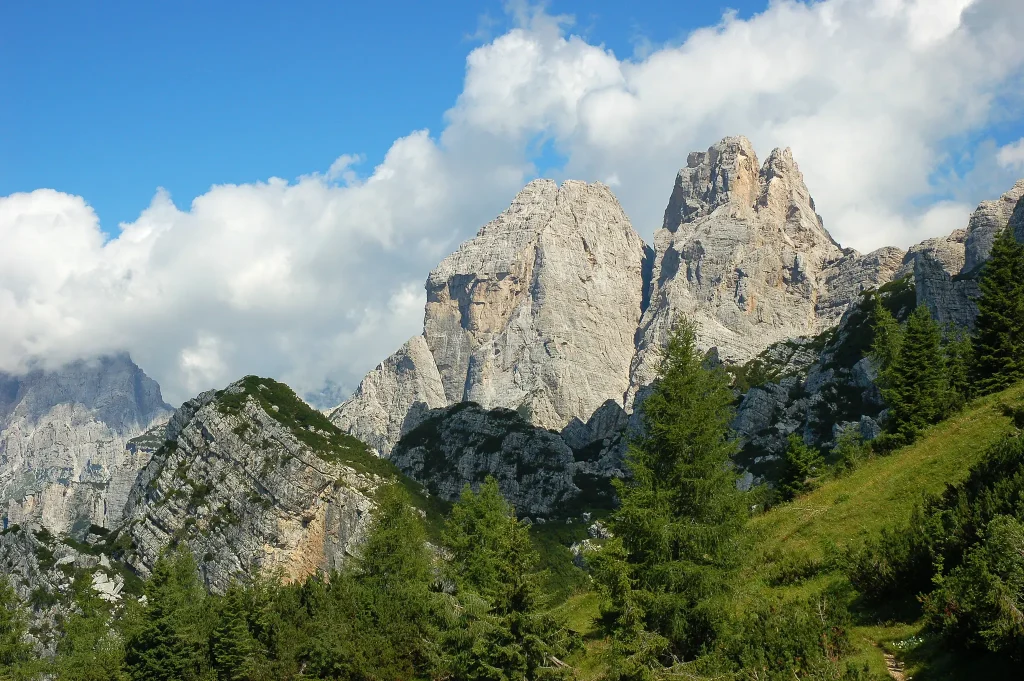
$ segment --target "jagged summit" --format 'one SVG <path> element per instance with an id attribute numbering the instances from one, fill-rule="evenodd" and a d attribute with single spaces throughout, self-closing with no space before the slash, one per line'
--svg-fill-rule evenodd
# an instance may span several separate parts
<path id="1" fill-rule="evenodd" d="M 1021 179 L 1009 190 L 998 199 L 981 202 L 973 213 L 968 224 L 965 248 L 965 260 L 962 271 L 967 275 L 977 269 L 987 258 L 990 253 L 996 235 L 1009 221 L 1018 202 L 1024 194 L 1024 179 Z"/>
<path id="2" fill-rule="evenodd" d="M 742 136 L 725 138 L 705 151 L 689 154 L 686 167 L 679 171 L 665 214 L 664 227 L 655 234 L 654 286 L 650 305 L 640 325 L 638 351 L 633 366 L 630 401 L 635 391 L 652 379 L 657 349 L 664 343 L 666 332 L 681 314 L 697 323 L 699 343 L 706 348 L 717 347 L 723 360 L 746 361 L 773 343 L 789 337 L 813 335 L 835 324 L 861 289 L 887 282 L 900 266 L 903 251 L 885 250 L 864 256 L 839 246 L 825 228 L 790 149 L 775 149 L 761 165 L 748 139 Z"/>
<path id="3" fill-rule="evenodd" d="M 387 454 L 400 435 L 415 425 L 417 414 L 462 401 L 475 401 L 486 408 L 501 407 L 517 410 L 537 426 L 559 429 L 575 417 L 584 420 L 608 399 L 620 400 L 628 385 L 629 364 L 634 353 L 633 335 L 641 314 L 645 246 L 607 185 L 567 181 L 560 186 L 549 179 L 529 182 L 506 210 L 431 272 L 426 282 L 427 298 L 423 336 L 415 338 L 366 377 L 353 397 L 332 414 L 333 421 Z"/>
<path id="4" fill-rule="evenodd" d="M 811 337 L 836 326 L 861 292 L 905 276 L 915 277 L 918 302 L 929 306 L 937 318 L 967 324 L 973 319 L 972 281 L 958 281 L 957 275 L 988 255 L 985 244 L 1000 222 L 1005 225 L 1024 186 L 1023 181 L 998 201 L 981 204 L 968 229 L 909 249 L 883 248 L 865 255 L 839 246 L 826 229 L 790 148 L 774 149 L 761 164 L 748 138 L 735 135 L 688 156 L 677 176 L 653 250 L 638 237 L 608 186 L 536 179 L 523 188 L 505 211 L 436 267 L 428 276 L 424 331 L 366 376 L 352 398 L 332 413 L 331 420 L 385 454 L 431 410 L 470 400 L 486 408 L 513 408 L 534 425 L 559 430 L 575 419 L 584 422 L 609 399 L 629 411 L 638 392 L 653 379 L 659 351 L 674 323 L 683 314 L 696 323 L 699 344 L 730 363 L 744 363 L 775 343 L 798 337 Z M 1024 209 L 1012 224 L 1024 233 Z"/>

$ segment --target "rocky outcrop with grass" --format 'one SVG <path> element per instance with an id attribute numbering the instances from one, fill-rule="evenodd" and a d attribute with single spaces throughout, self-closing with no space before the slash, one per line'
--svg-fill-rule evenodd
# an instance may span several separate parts
<path id="1" fill-rule="evenodd" d="M 374 492 L 385 479 L 395 478 L 394 466 L 374 456 L 363 443 L 338 428 L 301 400 L 284 384 L 250 375 L 220 391 L 204 393 L 178 409 L 166 427 L 164 441 L 137 480 L 126 510 L 126 524 L 119 532 L 125 558 L 140 574 L 146 575 L 164 547 L 185 543 L 199 559 L 204 579 L 212 590 L 223 590 L 232 580 L 277 572 L 286 580 L 302 579 L 318 571 L 337 568 L 358 544 L 374 506 Z"/>

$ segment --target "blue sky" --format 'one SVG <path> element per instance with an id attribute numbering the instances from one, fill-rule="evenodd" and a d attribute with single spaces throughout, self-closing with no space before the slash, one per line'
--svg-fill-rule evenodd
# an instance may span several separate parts
<path id="1" fill-rule="evenodd" d="M 0 88 L 6 103 L 0 110 L 0 196 L 45 187 L 84 196 L 97 211 L 105 232 L 115 231 L 118 223 L 134 220 L 162 185 L 182 208 L 214 184 L 250 182 L 276 176 L 290 179 L 326 168 L 342 153 L 361 154 L 372 169 L 396 138 L 423 127 L 438 131 L 462 87 L 467 52 L 508 29 L 512 20 L 501 3 L 472 1 L 363 3 L 343 2 L 42 2 L 5 3 L 0 14 Z M 696 27 L 716 23 L 729 7 L 746 16 L 764 6 L 757 2 L 601 2 L 551 2 L 548 12 L 575 14 L 575 29 L 624 58 L 645 44 L 677 40 Z"/>
<path id="2" fill-rule="evenodd" d="M 648 243 L 659 226 L 676 174 L 690 151 L 703 150 L 726 135 L 746 134 L 763 160 L 774 147 L 790 147 L 829 232 L 843 245 L 866 251 L 889 245 L 903 247 L 965 227 L 978 201 L 996 198 L 1024 176 L 1024 6 L 1021 0 L 800 0 L 637 3 L 555 0 L 546 5 L 459 0 L 444 3 L 40 2 L 0 3 L 0 372 L 127 350 L 175 403 L 250 373 L 273 376 L 324 402 L 342 400 L 365 373 L 423 328 L 424 280 L 432 267 L 501 211 L 537 175 L 606 182 Z"/>

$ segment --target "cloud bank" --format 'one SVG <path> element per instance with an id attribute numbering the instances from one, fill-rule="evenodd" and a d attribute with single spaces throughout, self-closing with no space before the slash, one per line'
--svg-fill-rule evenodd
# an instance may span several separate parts
<path id="1" fill-rule="evenodd" d="M 0 198 L 0 370 L 12 372 L 127 349 L 175 403 L 250 372 L 274 376 L 327 403 L 341 400 L 368 370 L 421 328 L 424 278 L 429 269 L 504 207 L 534 174 L 538 148 L 549 144 L 562 160 L 544 174 L 608 182 L 645 239 L 659 224 L 676 172 L 688 154 L 730 134 L 747 134 L 763 157 L 773 146 L 791 146 L 828 228 L 841 243 L 866 251 L 884 245 L 905 245 L 964 226 L 974 203 L 1004 191 L 1024 168 L 1020 141 L 976 156 L 986 183 L 960 183 L 955 167 L 977 150 L 969 144 L 995 122 L 1021 119 L 1020 85 L 1024 71 L 1024 8 L 1017 0 L 831 0 L 809 3 L 781 0 L 747 20 L 726 14 L 719 25 L 696 31 L 681 43 L 646 49 L 640 57 L 622 58 L 576 34 L 567 20 L 520 8 L 517 26 L 468 54 L 464 87 L 439 135 L 418 130 L 394 142 L 380 166 L 362 174 L 356 150 L 348 150 L 325 172 L 252 184 L 215 186 L 181 211 L 162 190 L 136 220 L 107 239 L 86 199 L 45 189 Z"/>

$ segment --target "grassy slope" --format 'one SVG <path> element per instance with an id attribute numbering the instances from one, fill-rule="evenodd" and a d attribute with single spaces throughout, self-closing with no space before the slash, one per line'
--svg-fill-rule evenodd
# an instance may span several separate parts
<path id="1" fill-rule="evenodd" d="M 891 455 L 872 459 L 848 476 L 828 482 L 812 492 L 750 520 L 748 531 L 753 548 L 750 561 L 738 583 L 742 585 L 737 604 L 741 606 L 747 598 L 774 592 L 783 595 L 808 594 L 833 581 L 846 581 L 840 568 L 830 565 L 829 557 L 848 546 L 856 546 L 885 527 L 903 524 L 923 494 L 941 492 L 947 484 L 960 482 L 990 445 L 1014 430 L 1009 417 L 1003 414 L 1002 405 L 1024 402 L 1024 384 L 977 401 L 960 414 L 930 429 L 918 442 Z M 853 636 L 860 650 L 856 658 L 868 662 L 874 672 L 885 674 L 884 651 L 906 661 L 908 676 L 918 679 L 961 678 L 935 644 L 923 633 L 913 595 L 908 595 L 907 603 L 893 604 L 891 612 L 863 611 Z M 795 586 L 779 587 L 771 586 L 773 563 L 787 557 L 824 562 L 820 574 Z M 923 645 L 902 645 L 912 637 L 921 637 Z"/>
<path id="2" fill-rule="evenodd" d="M 754 598 L 776 595 L 782 597 L 807 595 L 832 582 L 847 580 L 831 559 L 844 547 L 856 545 L 886 527 L 903 523 L 923 493 L 940 493 L 948 483 L 961 481 L 988 446 L 1014 430 L 1009 418 L 1003 414 L 1002 405 L 1024 403 L 1024 383 L 1003 393 L 983 398 L 955 417 L 929 430 L 916 444 L 884 457 L 876 457 L 841 479 L 828 481 L 813 492 L 751 519 L 747 529 L 750 557 L 737 582 L 736 608 L 739 613 Z M 912 597 L 906 603 L 894 604 L 891 612 L 860 611 L 858 623 L 851 635 L 858 650 L 852 659 L 867 662 L 879 678 L 887 676 L 883 653 L 892 653 L 905 662 L 907 677 L 921 681 L 966 678 L 966 670 L 954 663 L 935 641 L 924 634 Z M 587 653 L 572 660 L 585 680 L 600 677 L 601 657 L 609 645 L 599 637 L 593 621 L 598 613 L 599 599 L 593 592 L 578 592 L 556 610 L 588 638 Z M 776 586 L 773 580 L 778 564 L 788 559 L 821 564 L 815 576 L 788 586 Z M 970 660 L 971 677 L 1001 678 L 995 669 L 986 677 L 985 660 Z M 904 646 L 903 642 L 919 637 L 922 642 Z"/>

